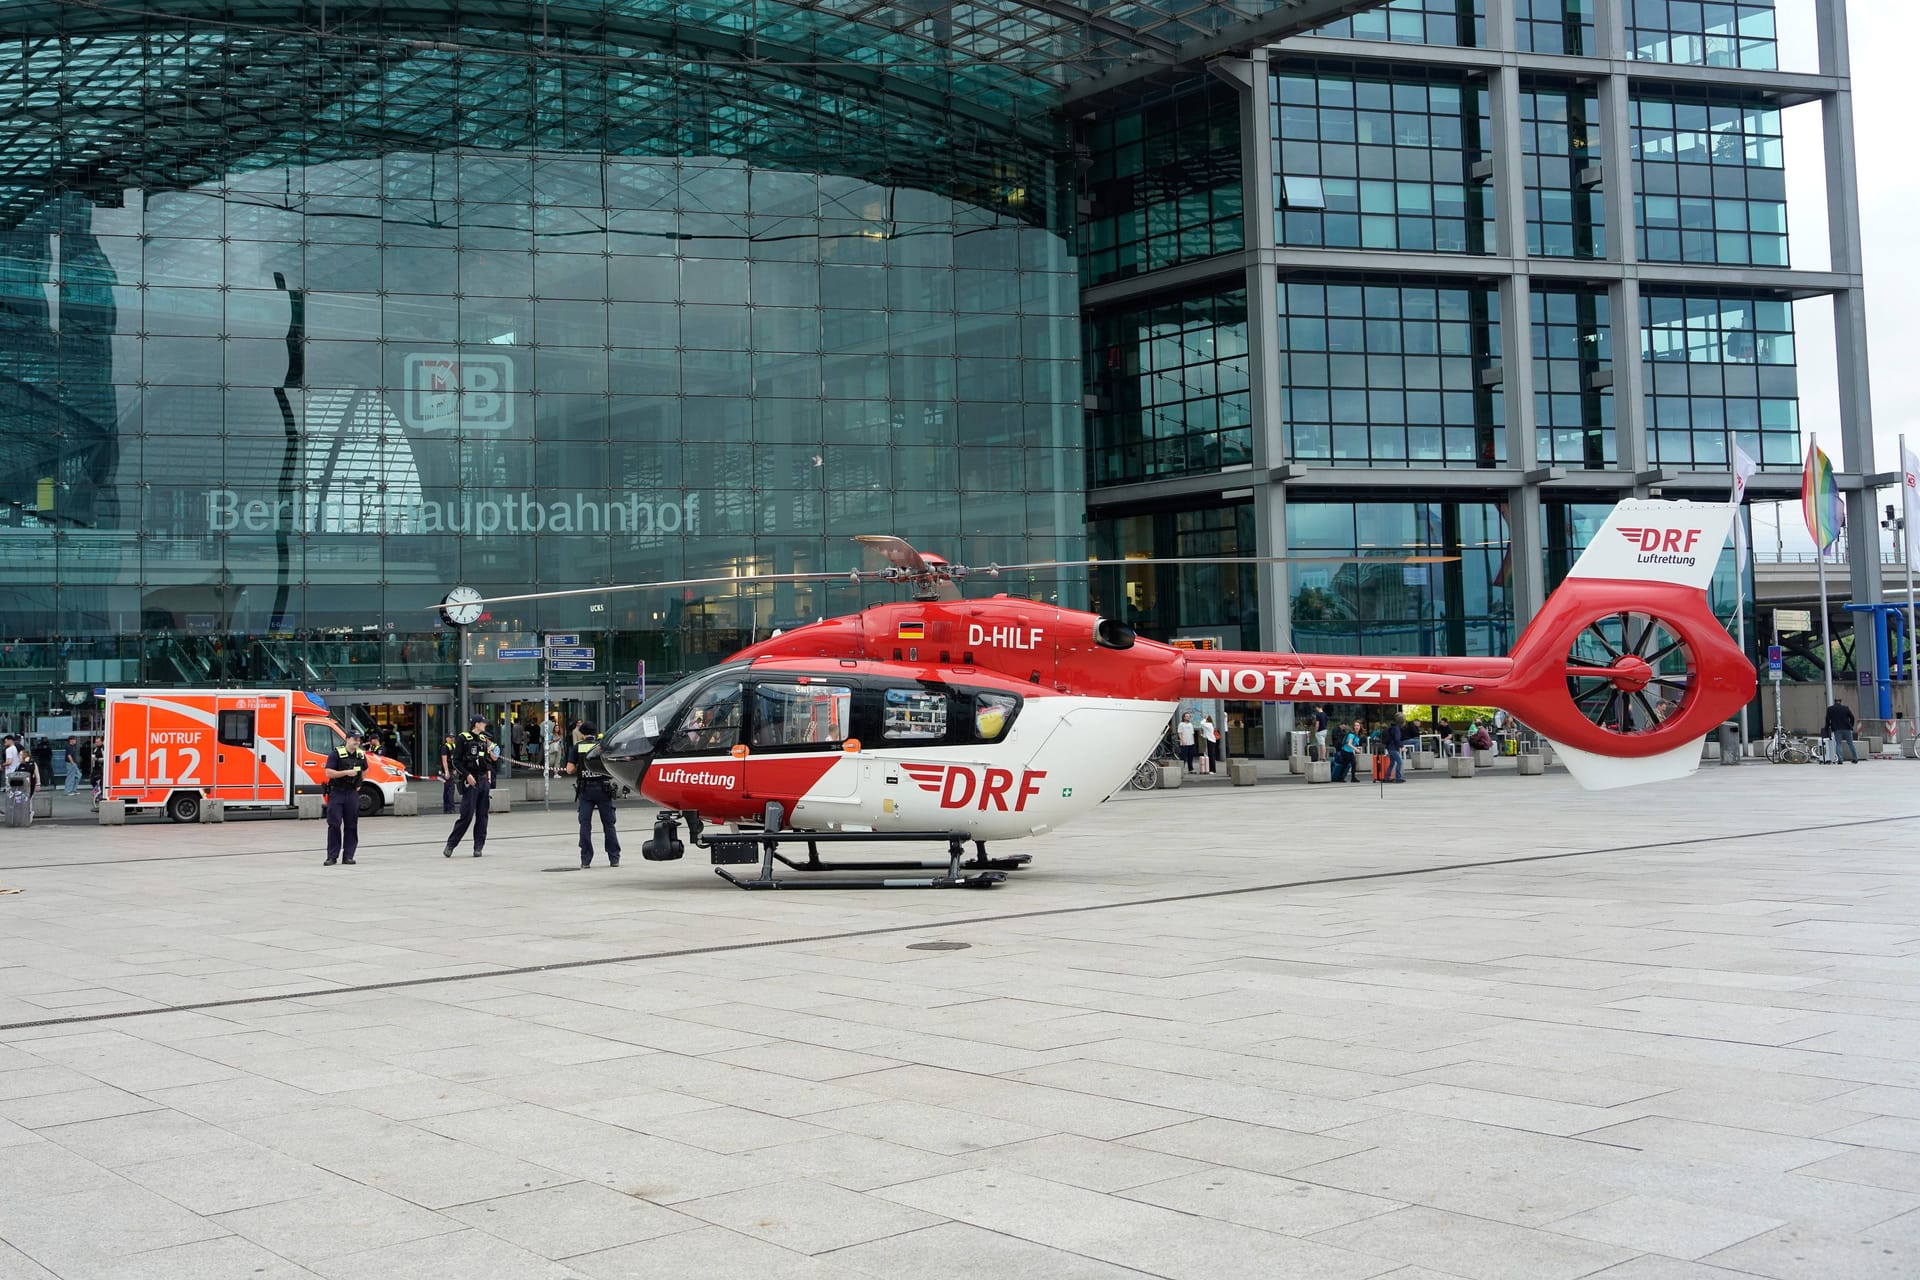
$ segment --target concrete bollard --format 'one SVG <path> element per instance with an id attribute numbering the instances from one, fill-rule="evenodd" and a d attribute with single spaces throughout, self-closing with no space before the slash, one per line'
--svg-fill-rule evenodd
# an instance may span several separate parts
<path id="1" fill-rule="evenodd" d="M 1305 754 L 1294 754 L 1289 757 L 1289 770 L 1292 775 L 1303 775 L 1307 773 L 1310 760 Z"/>
<path id="2" fill-rule="evenodd" d="M 1314 761 L 1307 764 L 1306 779 L 1309 784 L 1331 783 L 1331 763 L 1327 761 Z"/>
<path id="3" fill-rule="evenodd" d="M 1493 750 L 1473 749 L 1470 763 L 1479 768 L 1487 768 L 1493 766 L 1498 754 Z"/>
<path id="4" fill-rule="evenodd" d="M 318 793 L 295 795 L 297 817 L 302 820 L 318 820 L 324 816 L 325 806 L 325 796 Z"/>
<path id="5" fill-rule="evenodd" d="M 1447 770 L 1449 778 L 1473 778 L 1475 771 L 1475 761 L 1473 757 L 1463 755 L 1447 758 Z M 1476 751 L 1475 755 L 1481 754 Z"/>
<path id="6" fill-rule="evenodd" d="M 550 784 L 549 779 L 543 776 L 536 775 L 525 780 L 524 799 L 530 803 L 542 802 L 548 798 L 550 793 Z"/>
<path id="7" fill-rule="evenodd" d="M 103 800 L 99 803 L 97 817 L 99 826 L 123 826 L 126 822 L 126 802 L 119 800 Z"/>
<path id="8" fill-rule="evenodd" d="M 53 811 L 53 794 L 50 788 L 45 788 L 34 793 L 32 800 L 33 814 L 35 818 L 51 818 Z"/>
<path id="9" fill-rule="evenodd" d="M 224 800 L 219 798 L 203 797 L 198 820 L 201 823 L 225 823 Z"/>
<path id="10" fill-rule="evenodd" d="M 419 793 L 410 789 L 402 791 L 396 795 L 390 809 L 392 815 L 398 817 L 413 817 L 419 814 Z"/>
<path id="11" fill-rule="evenodd" d="M 1257 785 L 1258 777 L 1257 765 L 1250 760 L 1235 760 L 1228 762 L 1227 769 L 1231 785 L 1237 787 Z"/>
<path id="12" fill-rule="evenodd" d="M 1160 789 L 1178 789 L 1183 785 L 1185 773 L 1184 765 L 1179 763 L 1159 765 L 1156 787 Z"/>
<path id="13" fill-rule="evenodd" d="M 496 814 L 503 814 L 512 812 L 513 803 L 511 788 L 504 787 L 497 787 L 491 792 L 490 801 L 490 812 Z"/>
<path id="14" fill-rule="evenodd" d="M 1517 756 L 1518 772 L 1521 776 L 1539 776 L 1544 775 L 1545 762 L 1539 753 L 1523 752 Z"/>
<path id="15" fill-rule="evenodd" d="M 1423 771 L 1429 771 L 1436 768 L 1437 757 L 1435 752 L 1421 750 L 1414 753 L 1413 762 L 1413 769 Z"/>

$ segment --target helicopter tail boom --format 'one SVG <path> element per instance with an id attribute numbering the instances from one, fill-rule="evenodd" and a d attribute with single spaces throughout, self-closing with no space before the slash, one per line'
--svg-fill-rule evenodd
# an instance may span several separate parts
<path id="1" fill-rule="evenodd" d="M 1519 639 L 1508 659 L 1378 657 L 1203 651 L 1185 652 L 1182 697 L 1258 700 L 1501 707 L 1557 745 L 1581 784 L 1598 789 L 1685 776 L 1700 762 L 1699 742 L 1753 696 L 1754 669 L 1710 608 L 1707 592 L 1736 509 L 1722 504 L 1630 500 L 1619 503 L 1567 577 Z"/>

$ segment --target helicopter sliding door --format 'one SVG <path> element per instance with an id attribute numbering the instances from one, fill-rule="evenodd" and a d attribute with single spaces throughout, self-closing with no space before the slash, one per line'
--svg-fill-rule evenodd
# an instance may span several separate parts
<path id="1" fill-rule="evenodd" d="M 752 682 L 747 700 L 749 745 L 745 776 L 748 797 L 759 805 L 778 800 L 791 815 L 801 806 L 858 804 L 861 767 L 856 754 L 843 750 L 851 734 L 854 689 L 852 683 L 807 676 L 775 676 Z M 838 823 L 837 813 L 817 814 L 818 820 Z"/>

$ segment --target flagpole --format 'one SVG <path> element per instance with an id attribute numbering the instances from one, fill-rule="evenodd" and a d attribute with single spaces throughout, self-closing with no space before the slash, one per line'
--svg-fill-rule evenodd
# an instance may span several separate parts
<path id="1" fill-rule="evenodd" d="M 1744 533 L 1742 479 L 1740 473 L 1739 456 L 1733 430 L 1730 426 L 1726 432 L 1727 453 L 1730 470 L 1733 474 L 1734 512 L 1736 639 L 1742 656 L 1749 656 L 1746 638 L 1743 577 L 1746 554 L 1746 539 Z M 1746 758 L 1749 738 L 1748 723 L 1748 708 L 1744 706 L 1738 711 L 1737 720 L 1741 759 Z"/>
<path id="2" fill-rule="evenodd" d="M 1909 674 L 1911 698 L 1909 709 L 1909 744 L 1920 741 L 1920 634 L 1915 634 L 1916 604 L 1914 593 L 1914 547 L 1920 543 L 1920 526 L 1915 525 L 1914 487 L 1906 482 L 1910 465 L 1905 436 L 1903 432 L 1898 439 L 1900 453 L 1902 502 L 1905 538 L 1903 552 L 1908 600 L 1907 652 L 1905 656 Z"/>
<path id="3" fill-rule="evenodd" d="M 1831 708 L 1835 700 L 1832 668 L 1834 659 L 1833 644 L 1830 627 L 1829 606 L 1825 570 L 1826 547 L 1819 545 L 1820 534 L 1817 528 L 1814 532 L 1818 585 L 1820 600 L 1822 650 L 1826 705 Z M 1817 432 L 1810 435 L 1810 449 L 1817 451 Z"/>

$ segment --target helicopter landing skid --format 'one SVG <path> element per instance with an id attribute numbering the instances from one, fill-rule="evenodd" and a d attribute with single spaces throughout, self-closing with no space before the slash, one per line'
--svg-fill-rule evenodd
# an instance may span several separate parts
<path id="1" fill-rule="evenodd" d="M 717 862 L 722 856 L 749 862 L 738 855 L 758 845 L 760 873 L 751 878 L 734 875 L 723 866 L 714 867 L 716 874 L 742 889 L 823 889 L 990 888 L 1004 881 L 1007 873 L 1028 863 L 1030 854 L 988 859 L 983 845 L 976 843 L 976 857 L 965 861 L 966 834 L 959 832 L 785 832 L 731 834 L 712 840 Z M 947 844 L 947 858 L 880 862 L 846 862 L 822 860 L 818 846 L 822 843 L 864 843 L 933 840 Z M 814 873 L 925 871 L 944 873 L 918 876 L 835 876 L 821 878 L 776 875 L 775 862 L 796 872 Z M 779 853 L 779 844 L 804 840 L 809 850 L 806 861 L 796 861 Z"/>

